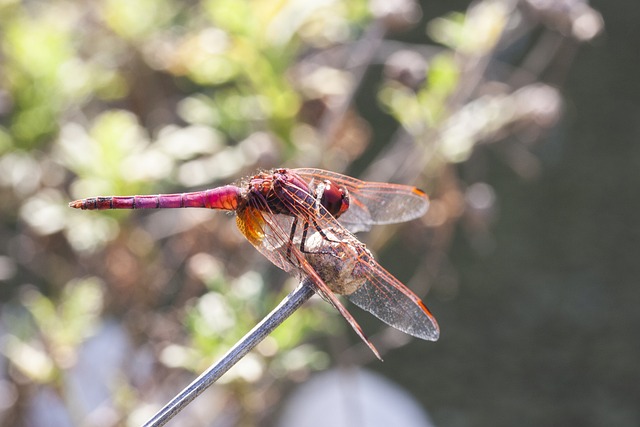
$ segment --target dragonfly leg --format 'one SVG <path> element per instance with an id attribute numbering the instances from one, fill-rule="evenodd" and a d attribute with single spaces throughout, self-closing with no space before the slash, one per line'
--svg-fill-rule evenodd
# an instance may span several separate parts
<path id="1" fill-rule="evenodd" d="M 292 223 L 291 228 L 289 239 L 287 246 L 287 255 L 286 253 L 287 259 L 293 262 L 293 258 L 291 257 L 291 253 L 296 230 L 297 228 L 298 218 L 294 216 L 294 219 Z M 303 235 L 303 243 L 304 241 L 304 233 Z"/>
<path id="2" fill-rule="evenodd" d="M 309 222 L 305 221 L 303 228 L 302 238 L 301 239 L 300 248 L 301 252 L 306 253 L 310 253 L 312 252 L 306 250 L 305 247 L 305 243 L 307 239 L 308 232 L 309 226 Z"/>
<path id="3" fill-rule="evenodd" d="M 318 215 L 330 215 L 326 209 L 321 203 L 321 192 L 316 194 L 316 197 L 314 203 L 314 207 Z M 315 218 L 311 218 L 315 229 L 321 235 L 323 239 L 329 242 L 340 243 L 340 241 L 329 238 L 323 230 L 318 224 Z M 303 235 L 303 242 L 305 237 L 308 230 L 309 224 L 307 220 L 305 223 L 305 227 Z"/>
<path id="4" fill-rule="evenodd" d="M 308 251 L 305 247 L 305 243 L 307 239 L 309 227 L 309 222 L 305 220 L 299 248 L 301 252 L 305 254 L 327 254 L 336 256 L 334 252 L 328 251 Z M 297 262 L 294 257 L 292 257 L 292 253 L 293 244 L 298 223 L 298 218 L 294 218 L 291 227 L 289 238 L 287 245 L 287 251 L 286 256 L 289 261 L 295 264 Z M 328 241 L 326 235 L 322 234 L 323 238 Z"/>
<path id="5" fill-rule="evenodd" d="M 330 238 L 325 232 L 317 223 L 315 220 L 312 220 L 315 228 L 317 232 L 321 235 L 323 239 L 329 242 L 338 243 L 342 242 L 339 240 Z M 306 224 L 308 228 L 308 221 Z"/>

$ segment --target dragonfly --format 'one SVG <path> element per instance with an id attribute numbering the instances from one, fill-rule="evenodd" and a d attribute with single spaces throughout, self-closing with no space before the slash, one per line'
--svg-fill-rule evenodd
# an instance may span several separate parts
<path id="1" fill-rule="evenodd" d="M 428 210 L 429 197 L 415 186 L 363 181 L 341 174 L 324 170 L 307 168 L 293 169 L 280 168 L 258 173 L 236 185 L 227 185 L 201 191 L 171 194 L 91 197 L 69 203 L 70 207 L 86 210 L 183 208 L 207 208 L 235 212 L 237 227 L 251 244 L 277 267 L 313 284 L 315 291 L 340 312 L 363 342 L 381 359 L 379 352 L 366 336 L 362 329 L 337 296 L 341 295 L 357 306 L 369 312 L 390 326 L 420 339 L 435 341 L 439 338 L 439 327 L 433 315 L 419 297 L 380 265 L 366 247 L 353 233 L 370 230 L 373 225 L 408 221 L 422 216 Z"/>

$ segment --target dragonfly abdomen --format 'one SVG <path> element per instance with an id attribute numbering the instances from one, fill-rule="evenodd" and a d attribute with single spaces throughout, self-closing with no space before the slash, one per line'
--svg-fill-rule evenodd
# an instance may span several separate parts
<path id="1" fill-rule="evenodd" d="M 132 209 L 186 208 L 191 207 L 196 207 L 225 210 L 236 210 L 241 196 L 241 189 L 235 186 L 230 185 L 217 188 L 196 192 L 173 194 L 146 195 L 126 196 L 107 196 L 93 197 L 74 201 L 68 204 L 71 207 L 84 210 Z"/>

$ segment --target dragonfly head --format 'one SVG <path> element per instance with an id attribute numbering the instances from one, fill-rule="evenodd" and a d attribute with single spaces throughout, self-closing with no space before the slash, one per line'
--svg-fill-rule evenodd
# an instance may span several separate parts
<path id="1" fill-rule="evenodd" d="M 349 197 L 348 190 L 344 187 L 333 184 L 330 180 L 325 180 L 322 186 L 317 189 L 321 192 L 320 197 L 320 204 L 336 219 L 349 209 Z"/>

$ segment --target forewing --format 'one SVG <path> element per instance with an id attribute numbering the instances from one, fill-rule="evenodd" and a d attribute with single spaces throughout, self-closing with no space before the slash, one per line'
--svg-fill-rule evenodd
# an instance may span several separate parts
<path id="1" fill-rule="evenodd" d="M 373 224 L 388 224 L 408 221 L 422 216 L 427 210 L 429 203 L 428 196 L 422 191 L 415 187 L 397 184 L 370 182 L 363 181 L 344 175 L 319 169 L 310 169 L 304 168 L 291 170 L 310 184 L 329 180 L 340 186 L 344 186 L 349 191 L 350 203 L 349 209 L 338 220 L 351 231 L 355 232 L 369 230 Z"/>

